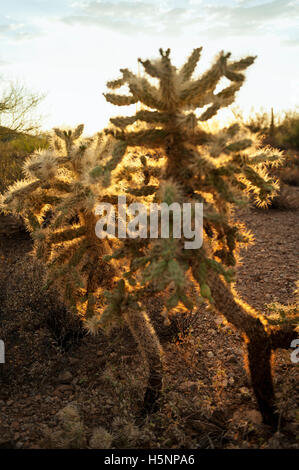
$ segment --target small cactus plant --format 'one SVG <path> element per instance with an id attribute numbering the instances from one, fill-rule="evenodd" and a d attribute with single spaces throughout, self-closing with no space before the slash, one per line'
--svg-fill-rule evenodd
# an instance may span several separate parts
<path id="1" fill-rule="evenodd" d="M 113 171 L 125 152 L 126 146 L 110 137 L 100 134 L 96 143 L 76 143 L 83 131 L 83 125 L 79 125 L 74 131 L 63 131 L 55 128 L 55 133 L 58 138 L 49 149 L 40 151 L 28 158 L 24 165 L 25 179 L 14 184 L 1 196 L 0 208 L 5 213 L 21 214 L 34 241 L 34 254 L 46 263 L 47 271 L 45 290 L 52 285 L 57 286 L 64 300 L 74 313 L 78 314 L 88 332 L 96 333 L 100 327 L 108 329 L 113 325 L 126 321 L 135 338 L 149 367 L 149 384 L 145 396 L 145 410 L 151 407 L 152 384 L 162 380 L 162 369 L 161 354 L 159 342 L 146 314 L 141 307 L 136 307 L 134 295 L 124 295 L 123 282 L 120 278 L 120 268 L 115 261 L 107 259 L 112 254 L 110 239 L 98 237 L 95 230 L 97 221 L 95 207 L 102 201 L 114 201 L 116 197 L 110 186 Z M 134 303 L 134 310 L 129 306 Z"/>
<path id="2" fill-rule="evenodd" d="M 87 321 L 92 317 L 95 300 L 94 295 L 99 287 L 109 283 L 113 275 L 113 269 L 102 258 L 104 253 L 109 252 L 109 247 L 105 239 L 100 242 L 95 233 L 96 216 L 93 211 L 96 202 L 105 191 L 94 174 L 94 170 L 102 161 L 104 153 L 101 148 L 93 148 L 82 145 L 76 146 L 75 142 L 81 135 L 83 131 L 83 125 L 79 125 L 74 131 L 62 131 L 56 128 L 55 133 L 65 144 L 66 154 L 62 155 L 53 149 L 48 149 L 37 152 L 27 159 L 24 166 L 25 179 L 12 185 L 2 197 L 3 208 L 17 214 L 22 214 L 28 229 L 31 233 L 34 240 L 34 251 L 36 256 L 47 263 L 47 285 L 56 284 L 62 292 L 64 299 L 72 309 L 81 312 L 85 310 L 84 315 Z M 51 216 L 46 227 L 43 227 L 44 215 L 50 211 Z M 109 145 L 109 139 L 105 139 L 104 145 Z"/>

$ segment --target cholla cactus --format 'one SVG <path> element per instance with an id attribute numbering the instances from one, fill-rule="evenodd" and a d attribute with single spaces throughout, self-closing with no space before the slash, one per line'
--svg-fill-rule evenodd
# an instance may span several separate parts
<path id="1" fill-rule="evenodd" d="M 136 297 L 141 300 L 145 287 L 150 286 L 157 292 L 163 291 L 168 294 L 165 313 L 177 307 L 192 308 L 192 291 L 196 289 L 239 330 L 247 337 L 249 365 L 254 391 L 265 422 L 276 423 L 273 388 L 270 361 L 271 351 L 279 347 L 289 347 L 289 338 L 295 334 L 292 328 L 282 334 L 276 327 L 268 325 L 258 313 L 240 300 L 231 286 L 239 247 L 250 243 L 252 237 L 241 224 L 231 218 L 233 208 L 247 203 L 251 194 L 260 206 L 266 206 L 278 189 L 278 183 L 267 174 L 267 167 L 278 165 L 282 159 L 282 154 L 269 148 L 261 148 L 260 143 L 254 135 L 237 123 L 218 131 L 210 132 L 205 124 L 218 110 L 231 104 L 245 79 L 244 72 L 254 61 L 254 56 L 235 61 L 230 60 L 230 54 L 220 53 L 212 67 L 198 79 L 191 79 L 201 54 L 201 48 L 194 50 L 186 63 L 178 70 L 171 62 L 169 48 L 166 52 L 160 50 L 160 59 L 153 61 L 139 59 L 150 78 L 140 77 L 125 69 L 121 69 L 122 77 L 106 84 L 112 91 L 104 95 L 110 103 L 120 106 L 141 102 L 144 108 L 131 117 L 116 117 L 110 120 L 115 128 L 106 130 L 129 148 L 134 155 L 140 156 L 139 179 L 134 176 L 134 166 L 124 161 L 118 178 L 128 181 L 127 191 L 144 202 L 202 202 L 204 206 L 204 239 L 202 248 L 194 250 L 184 250 L 183 240 L 172 237 L 153 241 L 146 239 L 128 240 L 114 256 L 118 258 L 128 257 L 132 260 L 130 270 L 125 274 L 126 284 L 134 286 Z M 228 79 L 230 84 L 217 93 L 216 88 L 222 78 Z M 128 87 L 129 95 L 117 94 L 113 91 L 124 85 Z M 196 114 L 197 108 L 205 108 Z"/>
<path id="2" fill-rule="evenodd" d="M 90 329 L 89 324 L 93 322 L 96 296 L 99 289 L 103 289 L 111 283 L 114 273 L 113 267 L 103 260 L 103 256 L 111 251 L 107 240 L 99 240 L 95 234 L 96 216 L 94 212 L 95 205 L 104 197 L 109 195 L 107 185 L 113 165 L 111 162 L 121 147 L 114 144 L 110 138 L 100 136 L 97 145 L 75 145 L 75 141 L 82 135 L 83 125 L 79 125 L 74 132 L 55 130 L 56 136 L 64 140 L 66 152 L 63 156 L 52 149 L 42 150 L 27 159 L 24 166 L 25 179 L 11 186 L 2 198 L 2 207 L 6 210 L 22 215 L 34 241 L 34 249 L 36 256 L 47 263 L 47 285 L 55 284 L 59 287 L 67 304 L 85 318 L 87 328 Z M 44 229 L 43 218 L 50 210 L 51 216 L 48 226 Z"/>
<path id="3" fill-rule="evenodd" d="M 83 143 L 76 145 L 76 141 L 81 135 L 84 127 L 80 125 L 73 132 L 55 129 L 56 136 L 65 142 L 66 156 L 59 143 L 55 141 L 55 148 L 38 152 L 28 159 L 24 165 L 25 179 L 11 186 L 1 198 L 0 207 L 3 211 L 22 215 L 34 241 L 34 254 L 47 263 L 47 280 L 46 287 L 55 284 L 62 293 L 65 301 L 84 321 L 84 325 L 89 333 L 96 333 L 100 327 L 106 329 L 125 320 L 136 339 L 149 366 L 149 382 L 145 397 L 145 410 L 150 410 L 152 403 L 152 385 L 162 381 L 162 367 L 159 342 L 142 307 L 136 308 L 136 300 L 134 295 L 124 295 L 123 282 L 119 280 L 119 267 L 108 259 L 111 254 L 111 240 L 98 238 L 95 232 L 97 220 L 95 209 L 100 202 L 111 202 L 117 199 L 110 184 L 113 172 L 126 149 L 126 145 L 100 133 L 98 143 L 87 146 Z M 48 220 L 44 228 L 45 213 Z M 106 307 L 106 297 L 110 303 Z"/>

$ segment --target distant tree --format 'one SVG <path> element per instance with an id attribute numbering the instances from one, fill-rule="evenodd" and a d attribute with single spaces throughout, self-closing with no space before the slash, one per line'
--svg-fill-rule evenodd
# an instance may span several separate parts
<path id="1" fill-rule="evenodd" d="M 12 82 L 6 89 L 4 89 L 0 98 L 0 140 L 9 140 L 19 133 L 35 133 L 40 129 L 41 116 L 36 112 L 39 105 L 45 97 L 45 95 L 32 92 L 23 85 L 17 82 L 15 83 Z"/>

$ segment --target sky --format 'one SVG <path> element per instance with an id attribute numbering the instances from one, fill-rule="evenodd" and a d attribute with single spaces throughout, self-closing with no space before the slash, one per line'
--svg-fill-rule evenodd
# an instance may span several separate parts
<path id="1" fill-rule="evenodd" d="M 175 65 L 180 66 L 195 47 L 203 46 L 202 58 L 196 73 L 202 73 L 220 50 L 231 52 L 234 59 L 250 55 L 257 55 L 257 60 L 247 71 L 247 79 L 239 93 L 235 104 L 248 113 L 252 107 L 269 111 L 273 107 L 275 112 L 293 108 L 299 104 L 299 0 L 134 0 L 77 1 L 73 0 L 0 0 L 0 91 L 12 80 L 21 82 L 31 90 L 47 94 L 40 111 L 44 114 L 43 127 L 47 129 L 84 123 L 86 134 L 92 134 L 102 129 L 113 115 L 124 114 L 123 110 L 107 103 L 103 95 L 106 90 L 106 81 L 120 77 L 119 69 L 125 67 L 137 72 L 137 58 L 147 59 L 157 57 L 159 48 L 171 48 L 171 55 Z"/>

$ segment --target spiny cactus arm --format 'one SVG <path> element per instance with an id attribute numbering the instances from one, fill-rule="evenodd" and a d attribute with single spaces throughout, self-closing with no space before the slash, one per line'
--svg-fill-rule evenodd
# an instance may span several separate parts
<path id="1" fill-rule="evenodd" d="M 62 230 L 63 231 L 57 231 L 50 234 L 49 235 L 48 239 L 48 243 L 53 244 L 55 244 L 73 240 L 77 238 L 79 238 L 85 235 L 87 231 L 86 227 L 84 226 L 80 226 L 80 227 Z"/>
<path id="2" fill-rule="evenodd" d="M 154 78 L 160 78 L 161 76 L 161 71 L 158 66 L 155 65 L 152 61 L 148 60 L 143 61 L 143 60 L 139 58 L 138 61 L 138 62 L 142 64 L 144 68 L 146 73 L 150 76 Z"/>
<path id="3" fill-rule="evenodd" d="M 125 85 L 126 81 L 124 77 L 122 77 L 122 78 L 110 81 L 107 82 L 106 86 L 112 90 L 120 88 L 124 85 Z"/>
<path id="4" fill-rule="evenodd" d="M 78 267 L 87 251 L 87 244 L 86 239 L 78 243 L 73 243 L 71 247 L 66 248 L 53 257 L 53 249 L 51 250 L 51 254 L 46 261 L 48 261 L 48 267 L 49 267 L 47 275 L 47 288 L 54 284 L 61 285 L 61 278 L 68 277 L 69 282 L 72 278 L 76 281 L 77 285 L 75 289 L 79 287 L 84 287 L 83 276 L 81 271 Z"/>
<path id="5" fill-rule="evenodd" d="M 246 190 L 254 193 L 256 203 L 260 206 L 266 206 L 269 202 L 275 195 L 279 189 L 279 185 L 277 180 L 268 176 L 265 171 L 260 170 L 259 172 L 253 168 L 245 165 L 242 169 L 242 173 L 239 178 L 246 186 Z"/>
<path id="6" fill-rule="evenodd" d="M 243 71 L 244 70 L 254 63 L 255 59 L 256 61 L 257 56 L 248 56 L 238 61 L 230 62 L 228 64 L 228 69 L 233 72 Z"/>
<path id="7" fill-rule="evenodd" d="M 55 177 L 58 169 L 58 164 L 59 162 L 56 156 L 51 150 L 47 149 L 43 149 L 34 153 L 33 155 L 27 158 L 23 166 L 23 170 L 27 178 L 30 179 L 34 178 L 43 181 L 48 181 Z"/>
<path id="8" fill-rule="evenodd" d="M 55 179 L 50 182 L 52 183 L 47 183 L 47 182 L 42 185 L 42 189 L 46 189 L 58 191 L 62 193 L 72 193 L 73 189 L 74 189 L 74 185 L 71 183 L 61 179 L 55 178 Z"/>
<path id="9" fill-rule="evenodd" d="M 202 96 L 207 93 L 211 93 L 215 89 L 217 84 L 222 76 L 224 75 L 226 62 L 230 54 L 225 55 L 222 51 L 218 57 L 216 61 L 208 71 L 203 74 L 201 78 L 187 82 L 183 86 L 180 95 L 181 104 L 185 106 L 190 105 L 192 106 L 193 102 L 200 96 Z"/>
<path id="10" fill-rule="evenodd" d="M 137 103 L 139 100 L 136 96 L 116 95 L 118 94 L 110 93 L 105 93 L 103 94 L 107 101 L 111 103 L 112 104 L 119 106 L 125 106 Z"/>
<path id="11" fill-rule="evenodd" d="M 109 172 L 110 173 L 113 171 L 122 160 L 126 152 L 127 148 L 127 143 L 124 141 L 117 141 L 115 145 L 112 154 L 112 156 L 106 164 L 105 167 Z"/>
<path id="12" fill-rule="evenodd" d="M 202 47 L 194 49 L 184 65 L 181 68 L 179 72 L 179 77 L 184 81 L 190 80 L 200 58 L 202 50 Z"/>
<path id="13" fill-rule="evenodd" d="M 234 160 L 241 165 L 246 164 L 250 166 L 264 165 L 268 167 L 276 167 L 280 166 L 283 162 L 284 158 L 283 152 L 278 151 L 277 149 L 265 148 L 262 153 L 255 155 L 250 155 L 238 154 L 234 155 Z"/>
<path id="14" fill-rule="evenodd" d="M 170 57 L 170 48 L 164 52 L 161 48 L 159 51 L 161 56 L 159 67 L 161 68 L 160 84 L 159 89 L 159 95 L 163 104 L 164 109 L 171 111 L 175 111 L 177 109 L 178 101 L 178 92 L 176 72 L 176 68 L 171 64 Z"/>
<path id="15" fill-rule="evenodd" d="M 251 147 L 252 143 L 252 140 L 250 139 L 245 139 L 237 141 L 231 143 L 223 148 L 223 152 L 226 154 L 230 154 L 233 152 L 239 152 Z M 250 161 L 253 163 L 255 163 L 254 159 Z"/>
<path id="16" fill-rule="evenodd" d="M 64 264 L 69 261 L 72 266 L 77 265 L 80 260 L 84 255 L 87 249 L 88 245 L 88 241 L 84 238 L 83 240 L 74 239 L 74 242 L 66 246 L 62 246 L 56 247 L 56 249 L 52 248 L 51 257 L 49 261 L 48 266 L 50 270 L 56 266 L 60 266 Z"/>
<path id="17" fill-rule="evenodd" d="M 69 154 L 74 142 L 82 135 L 84 128 L 84 124 L 81 124 L 76 127 L 74 131 L 70 130 L 63 130 L 56 128 L 53 129 L 56 136 L 62 139 L 65 143 L 66 149 Z"/>
<path id="18" fill-rule="evenodd" d="M 191 133 L 189 133 L 188 138 L 188 143 L 195 146 L 200 146 L 205 144 L 209 141 L 211 137 L 209 133 L 198 128 L 194 128 L 196 129 Z"/>
<path id="19" fill-rule="evenodd" d="M 168 132 L 161 129 L 153 129 L 141 131 L 131 132 L 123 132 L 116 130 L 109 129 L 105 131 L 112 134 L 116 139 L 123 140 L 129 146 L 143 146 L 151 148 L 156 148 L 161 146 L 165 141 L 166 136 L 167 138 Z"/>
<path id="20" fill-rule="evenodd" d="M 166 123 L 169 118 L 169 114 L 155 111 L 142 110 L 137 112 L 134 116 L 126 117 L 120 117 L 110 118 L 110 122 L 117 127 L 124 129 L 126 127 L 133 124 L 137 121 L 141 121 L 145 122 L 149 124 L 156 123 Z"/>
<path id="21" fill-rule="evenodd" d="M 150 108 L 157 109 L 161 111 L 167 110 L 167 105 L 165 105 L 165 101 L 163 96 L 161 96 L 158 89 L 149 83 L 148 79 L 141 77 L 129 82 L 129 88 L 133 96 L 139 101 Z"/>
<path id="22" fill-rule="evenodd" d="M 215 95 L 210 95 L 210 100 L 213 104 L 203 113 L 199 116 L 199 121 L 205 121 L 216 115 L 220 108 L 227 107 L 235 101 L 235 95 L 242 85 L 242 81 L 240 81 L 236 84 L 234 84 Z"/>
<path id="23" fill-rule="evenodd" d="M 41 227 L 40 222 L 36 216 L 32 211 L 28 210 L 27 210 L 24 217 L 27 229 L 32 232 L 32 231 L 39 230 Z"/>
<path id="24" fill-rule="evenodd" d="M 39 214 L 43 213 L 45 209 L 49 209 L 49 205 L 52 209 L 54 207 L 62 201 L 62 197 L 57 196 L 50 194 L 51 193 L 41 191 L 37 198 L 36 192 L 30 197 L 28 198 L 27 203 L 28 207 L 32 207 L 30 208 L 35 212 L 33 213 Z"/>
<path id="25" fill-rule="evenodd" d="M 73 132 L 72 131 L 72 136 L 73 140 L 77 140 L 82 134 L 84 129 L 84 124 L 80 124 L 80 126 L 79 124 Z"/>
<path id="26" fill-rule="evenodd" d="M 19 201 L 20 202 L 25 199 L 39 187 L 40 183 L 39 181 L 21 180 L 15 183 L 9 187 L 7 191 L 4 195 L 3 203 L 7 206 L 9 210 L 10 203 L 12 203 L 14 199 L 18 199 Z"/>
<path id="27" fill-rule="evenodd" d="M 222 177 L 218 173 L 217 175 L 217 170 L 211 172 L 206 179 L 205 183 L 206 185 L 212 193 L 218 193 L 218 196 L 228 203 L 235 204 L 239 206 L 243 206 L 248 204 L 248 197 L 243 197 L 238 194 L 234 189 L 232 185 L 232 181 L 228 182 Z"/>
<path id="28" fill-rule="evenodd" d="M 67 226 L 69 223 L 69 219 L 74 216 L 90 207 L 93 207 L 95 200 L 95 196 L 93 193 L 86 191 L 83 187 L 82 191 L 74 192 L 74 194 L 67 195 L 62 201 L 62 203 L 56 206 L 54 215 L 51 224 L 54 229 L 61 227 L 66 224 Z"/>

